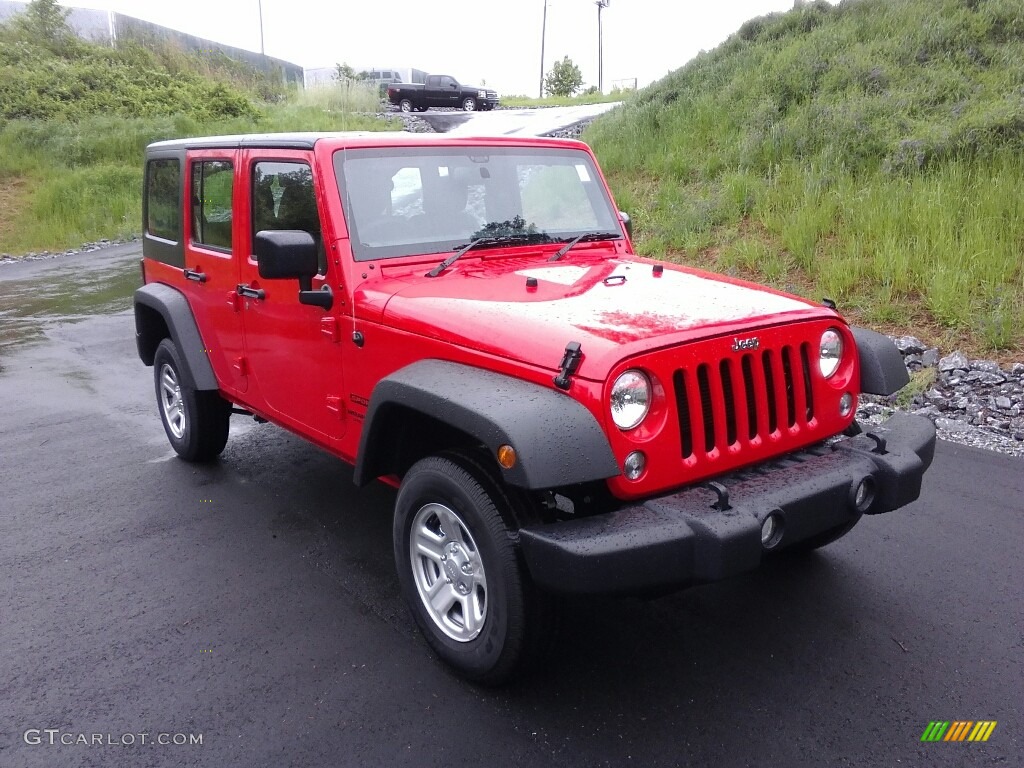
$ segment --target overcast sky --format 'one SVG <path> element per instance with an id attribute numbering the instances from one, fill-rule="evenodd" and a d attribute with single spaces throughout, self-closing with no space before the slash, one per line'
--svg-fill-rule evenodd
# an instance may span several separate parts
<path id="1" fill-rule="evenodd" d="M 311 68 L 345 62 L 357 67 L 412 67 L 434 73 L 445 73 L 471 84 L 485 83 L 505 94 L 537 95 L 540 77 L 540 52 L 544 0 L 311 0 L 61 0 L 66 5 L 113 10 L 228 44 L 256 51 L 260 49 L 259 7 L 262 2 L 265 53 Z M 620 81 L 636 79 L 642 87 L 683 65 L 701 50 L 714 48 L 749 18 L 792 8 L 793 0 L 612 0 L 603 13 L 605 91 Z M 586 85 L 598 84 L 598 13 L 594 0 L 548 0 L 545 54 L 545 72 L 554 60 L 567 55 L 581 68 Z"/>

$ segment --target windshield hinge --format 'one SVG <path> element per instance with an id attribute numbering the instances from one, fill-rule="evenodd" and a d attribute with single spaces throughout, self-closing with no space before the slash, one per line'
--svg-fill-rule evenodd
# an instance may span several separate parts
<path id="1" fill-rule="evenodd" d="M 577 370 L 582 359 L 581 344 L 578 342 L 569 342 L 566 346 L 562 360 L 560 364 L 560 373 L 552 379 L 555 386 L 563 390 L 568 390 L 571 382 L 570 378 Z"/>

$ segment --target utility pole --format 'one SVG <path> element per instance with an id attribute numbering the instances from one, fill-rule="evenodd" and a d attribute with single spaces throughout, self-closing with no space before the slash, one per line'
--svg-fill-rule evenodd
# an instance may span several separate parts
<path id="1" fill-rule="evenodd" d="M 595 4 L 598 10 L 598 86 L 599 92 L 603 94 L 603 43 L 602 20 L 602 11 L 610 5 L 610 0 L 596 0 Z"/>
<path id="2" fill-rule="evenodd" d="M 546 27 L 547 4 L 547 0 L 543 0 L 544 4 L 543 13 L 541 49 L 540 74 L 539 98 L 543 99 L 544 93 L 544 59 L 545 49 Z"/>
<path id="3" fill-rule="evenodd" d="M 258 0 L 259 15 L 260 33 L 260 49 L 261 55 L 265 55 L 264 40 L 263 18 L 262 9 L 262 0 Z"/>

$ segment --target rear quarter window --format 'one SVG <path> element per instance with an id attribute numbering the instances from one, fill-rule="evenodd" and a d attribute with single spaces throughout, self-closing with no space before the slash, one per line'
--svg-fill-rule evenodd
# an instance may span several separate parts
<path id="1" fill-rule="evenodd" d="M 181 209 L 182 197 L 180 187 L 180 162 L 177 158 L 151 160 L 147 165 L 145 193 L 146 197 L 146 230 L 148 234 L 163 239 L 177 242 L 181 237 Z"/>

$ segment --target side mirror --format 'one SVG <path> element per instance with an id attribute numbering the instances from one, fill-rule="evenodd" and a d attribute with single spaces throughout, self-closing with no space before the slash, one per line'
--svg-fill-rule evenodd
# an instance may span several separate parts
<path id="1" fill-rule="evenodd" d="M 299 304 L 319 306 L 325 310 L 330 309 L 333 304 L 333 297 L 329 287 L 325 285 L 321 291 L 312 291 L 312 277 L 317 274 L 319 268 L 316 244 L 311 234 L 302 230 L 266 230 L 256 233 L 254 247 L 260 277 L 267 279 L 299 279 Z"/>
<path id="2" fill-rule="evenodd" d="M 624 225 L 627 233 L 631 240 L 633 235 L 633 228 L 631 218 L 627 213 L 623 211 L 619 211 L 618 214 L 620 220 Z"/>
<path id="3" fill-rule="evenodd" d="M 309 290 L 311 286 L 311 278 L 318 272 L 318 264 L 315 241 L 308 232 L 299 230 L 264 230 L 256 234 L 254 247 L 260 277 L 267 279 L 299 279 L 301 288 Z"/>

